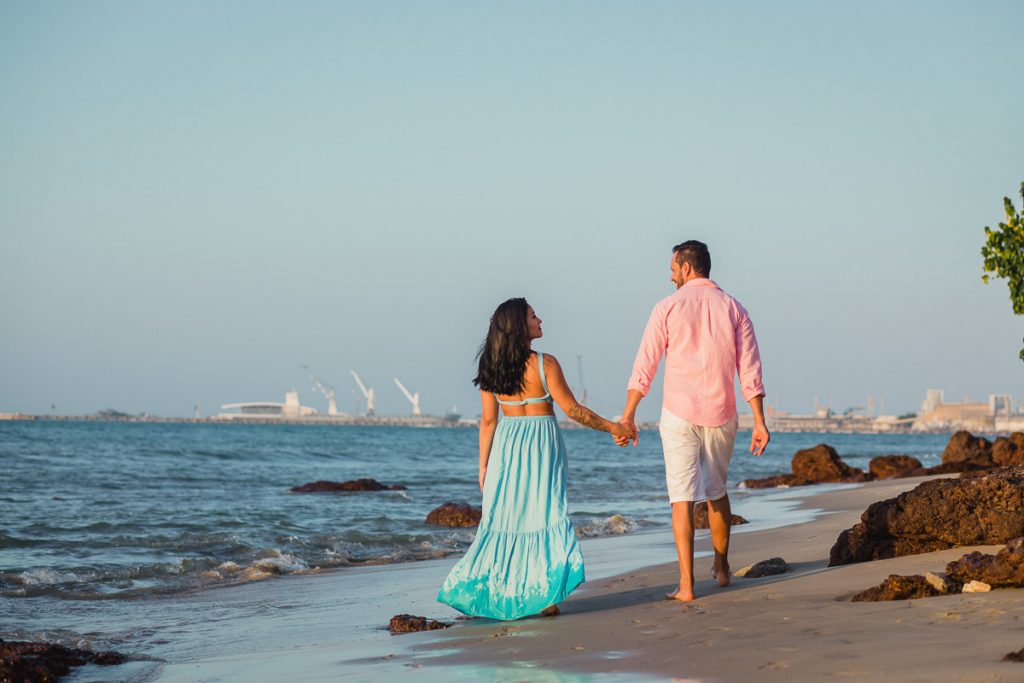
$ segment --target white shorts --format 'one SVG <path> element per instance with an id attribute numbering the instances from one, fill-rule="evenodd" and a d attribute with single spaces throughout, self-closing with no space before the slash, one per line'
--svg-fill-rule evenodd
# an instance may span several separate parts
<path id="1" fill-rule="evenodd" d="M 738 415 L 718 427 L 709 427 L 694 425 L 663 409 L 659 427 L 664 453 L 666 480 L 670 503 L 705 500 L 715 501 L 725 496 L 728 471 L 734 447 L 738 424 Z"/>

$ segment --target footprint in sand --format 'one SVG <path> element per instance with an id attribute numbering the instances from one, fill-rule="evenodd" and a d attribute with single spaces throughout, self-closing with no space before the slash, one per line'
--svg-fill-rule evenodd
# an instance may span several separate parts
<path id="1" fill-rule="evenodd" d="M 815 636 L 832 635 L 836 632 L 834 629 L 829 628 L 814 628 L 804 629 L 801 633 L 804 635 L 813 635 Z"/>
<path id="2" fill-rule="evenodd" d="M 770 662 L 766 664 L 759 666 L 757 670 L 776 670 L 785 669 L 790 667 L 790 662 L 783 660 L 779 660 L 781 661 Z"/>

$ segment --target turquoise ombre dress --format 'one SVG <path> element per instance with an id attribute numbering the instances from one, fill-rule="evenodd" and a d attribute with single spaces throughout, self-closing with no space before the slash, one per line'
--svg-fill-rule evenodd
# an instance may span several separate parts
<path id="1" fill-rule="evenodd" d="M 488 462 L 483 492 L 482 519 L 471 547 L 450 572 L 440 590 L 438 600 L 466 614 L 500 620 L 512 620 L 535 614 L 567 597 L 584 579 L 584 563 L 573 525 L 567 512 L 565 447 L 555 416 L 504 416 L 498 423 Z M 543 354 L 538 352 L 538 369 L 545 396 L 512 402 L 500 401 L 503 405 L 522 405 L 551 401 L 543 366 Z"/>

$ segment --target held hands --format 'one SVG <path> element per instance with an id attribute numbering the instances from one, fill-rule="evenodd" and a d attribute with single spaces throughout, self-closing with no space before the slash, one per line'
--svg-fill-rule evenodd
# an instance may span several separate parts
<path id="1" fill-rule="evenodd" d="M 762 456 L 770 440 L 770 435 L 764 424 L 755 424 L 752 433 L 750 451 L 754 456 Z"/>
<path id="2" fill-rule="evenodd" d="M 622 419 L 619 423 L 614 423 L 611 433 L 613 439 L 618 446 L 624 447 L 632 441 L 635 447 L 638 442 L 638 430 L 633 420 Z"/>

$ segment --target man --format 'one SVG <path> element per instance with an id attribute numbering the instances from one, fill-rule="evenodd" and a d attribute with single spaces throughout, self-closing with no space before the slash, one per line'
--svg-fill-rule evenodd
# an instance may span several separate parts
<path id="1" fill-rule="evenodd" d="M 753 410 L 754 424 L 749 452 L 762 456 L 771 436 L 765 426 L 760 356 L 753 327 L 745 308 L 710 280 L 711 260 L 706 244 L 692 239 L 674 247 L 671 263 L 672 279 L 678 290 L 656 304 L 648 322 L 633 366 L 622 422 L 635 429 L 635 412 L 640 401 L 649 392 L 663 354 L 666 358 L 663 405 L 660 428 L 680 576 L 678 589 L 666 596 L 684 602 L 693 600 L 693 511 L 695 501 L 706 498 L 715 556 L 712 575 L 723 588 L 731 582 L 728 558 L 731 510 L 726 488 L 728 470 L 737 431 L 734 379 L 738 371 L 742 394 Z"/>

